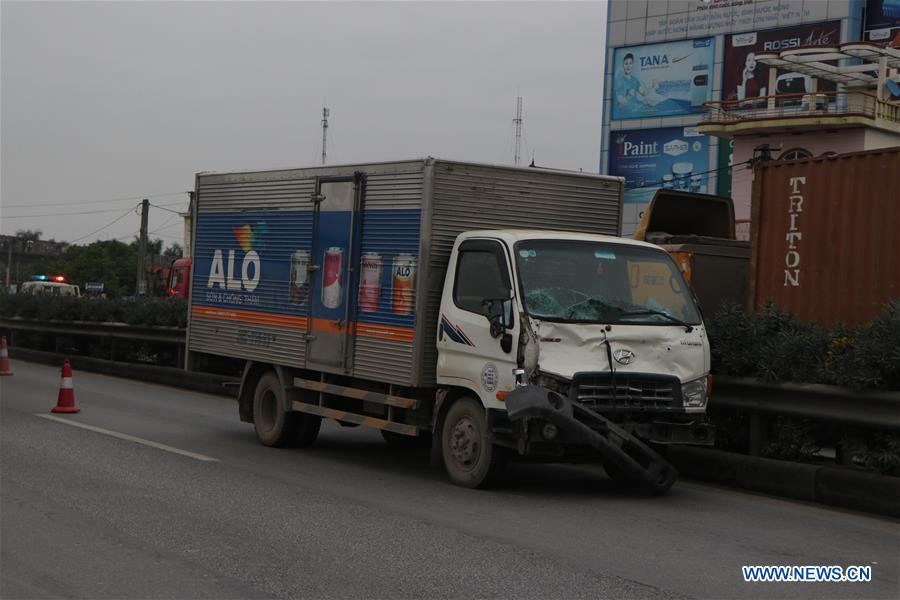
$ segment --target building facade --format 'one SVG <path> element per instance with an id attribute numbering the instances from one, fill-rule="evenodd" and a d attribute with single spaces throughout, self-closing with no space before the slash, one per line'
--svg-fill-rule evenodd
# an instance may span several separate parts
<path id="1" fill-rule="evenodd" d="M 733 196 L 739 232 L 747 234 L 750 215 L 750 191 L 753 174 L 746 164 L 756 147 L 768 145 L 774 159 L 845 152 L 900 144 L 900 133 L 869 127 L 844 128 L 798 127 L 783 130 L 775 120 L 761 128 L 709 127 L 712 103 L 720 110 L 728 109 L 731 121 L 767 103 L 767 99 L 779 94 L 779 107 L 805 108 L 802 102 L 838 103 L 838 83 L 780 69 L 776 72 L 755 59 L 791 48 L 830 47 L 861 40 L 883 43 L 900 33 L 900 0 L 611 0 L 608 14 L 601 139 L 600 172 L 626 177 L 626 194 L 622 227 L 623 236 L 632 234 L 655 191 L 662 187 Z"/>

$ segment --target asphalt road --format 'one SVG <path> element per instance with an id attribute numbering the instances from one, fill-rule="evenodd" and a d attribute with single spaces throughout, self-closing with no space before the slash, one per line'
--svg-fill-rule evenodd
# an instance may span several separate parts
<path id="1" fill-rule="evenodd" d="M 14 377 L 0 378 L 0 598 L 490 598 L 897 598 L 900 594 L 900 524 L 888 519 L 681 481 L 663 498 L 647 498 L 618 488 L 595 466 L 511 466 L 498 490 L 474 491 L 451 486 L 441 470 L 427 467 L 427 451 L 390 450 L 375 431 L 326 424 L 314 449 L 275 450 L 258 445 L 251 426 L 239 422 L 234 400 L 76 371 L 75 394 L 82 413 L 60 417 L 66 422 L 42 418 L 56 402 L 60 369 L 13 360 Z M 872 583 L 744 584 L 741 565 L 872 565 Z"/>

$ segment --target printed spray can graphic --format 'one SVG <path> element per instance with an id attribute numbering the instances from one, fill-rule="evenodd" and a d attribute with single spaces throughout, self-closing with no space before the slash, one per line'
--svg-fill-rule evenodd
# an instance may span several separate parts
<path id="1" fill-rule="evenodd" d="M 309 274 L 310 252 L 306 250 L 298 250 L 292 253 L 291 261 L 290 284 L 289 292 L 292 303 L 299 305 L 303 305 L 307 302 L 309 294 Z"/>
<path id="2" fill-rule="evenodd" d="M 344 250 L 340 247 L 330 247 L 325 251 L 324 258 L 324 268 L 322 294 L 321 299 L 323 306 L 330 309 L 338 308 L 341 304 L 342 299 L 343 261 Z"/>
<path id="3" fill-rule="evenodd" d="M 408 315 L 412 313 L 414 305 L 414 286 L 416 266 L 416 256 L 409 254 L 400 254 L 394 260 L 392 279 L 392 309 L 394 314 L 401 315 Z"/>
<path id="4" fill-rule="evenodd" d="M 362 273 L 360 282 L 359 301 L 360 310 L 366 312 L 374 312 L 378 310 L 381 291 L 381 281 L 383 264 L 381 255 L 373 252 L 368 252 L 363 254 L 361 261 L 362 265 Z"/>

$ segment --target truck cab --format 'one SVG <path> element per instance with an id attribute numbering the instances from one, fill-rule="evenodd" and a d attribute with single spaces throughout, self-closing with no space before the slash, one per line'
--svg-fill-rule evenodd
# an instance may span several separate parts
<path id="1" fill-rule="evenodd" d="M 591 411 L 628 435 L 653 444 L 681 443 L 710 444 L 714 436 L 705 416 L 711 353 L 696 300 L 668 252 L 652 244 L 608 236 L 528 230 L 493 230 L 462 233 L 455 242 L 443 289 L 438 336 L 438 384 L 473 390 L 487 411 L 493 437 L 524 454 L 546 453 L 560 457 L 584 451 L 582 424 L 529 407 L 522 431 L 521 418 L 512 423 L 513 399 L 525 388 L 552 402 Z"/>

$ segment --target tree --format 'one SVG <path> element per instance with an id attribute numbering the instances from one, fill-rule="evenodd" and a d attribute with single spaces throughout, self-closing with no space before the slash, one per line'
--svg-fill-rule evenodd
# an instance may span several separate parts
<path id="1" fill-rule="evenodd" d="M 25 229 L 16 231 L 16 237 L 25 241 L 39 241 L 43 233 L 42 230 L 37 229 L 33 230 L 29 229 Z"/>
<path id="2" fill-rule="evenodd" d="M 167 247 L 163 253 L 163 257 L 172 259 L 179 258 L 183 257 L 183 249 L 181 245 L 174 241 L 169 247 Z"/>

